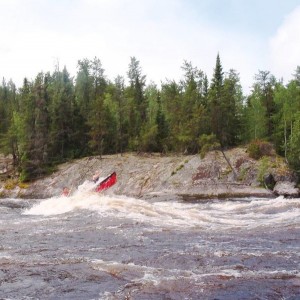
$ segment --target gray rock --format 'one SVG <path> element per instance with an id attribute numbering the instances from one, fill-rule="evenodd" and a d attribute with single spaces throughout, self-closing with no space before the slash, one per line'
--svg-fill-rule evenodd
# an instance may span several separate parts
<path id="1" fill-rule="evenodd" d="M 168 195 L 191 196 L 198 199 L 259 196 L 260 197 L 271 197 L 275 195 L 268 189 L 262 187 L 258 181 L 260 169 L 260 161 L 252 160 L 243 148 L 236 148 L 226 151 L 226 155 L 230 162 L 237 176 L 235 176 L 220 151 L 211 151 L 203 159 L 198 155 L 172 155 L 166 156 L 158 154 L 141 154 L 125 153 L 121 155 L 111 155 L 88 157 L 68 162 L 58 166 L 57 171 L 47 177 L 31 182 L 27 188 L 21 188 L 17 187 L 13 190 L 7 190 L 0 186 L 0 197 L 33 198 L 46 198 L 60 195 L 63 187 L 67 186 L 73 191 L 86 180 L 90 180 L 95 172 L 99 169 L 101 177 L 105 177 L 113 171 L 117 173 L 117 183 L 104 193 L 130 196 L 139 198 L 151 196 L 168 197 Z M 279 195 L 294 195 L 299 193 L 293 184 L 286 188 L 275 189 Z M 276 170 L 266 170 L 266 174 L 274 174 L 274 181 L 278 178 Z M 280 170 L 286 169 L 285 178 L 291 178 L 291 174 L 287 168 L 280 166 Z M 279 180 L 284 182 L 289 180 Z"/>
<path id="2" fill-rule="evenodd" d="M 296 183 L 295 182 L 285 181 L 281 181 L 277 182 L 273 190 L 273 191 L 276 195 L 280 195 L 288 197 L 298 197 L 299 195 L 299 188 L 296 187 Z"/>

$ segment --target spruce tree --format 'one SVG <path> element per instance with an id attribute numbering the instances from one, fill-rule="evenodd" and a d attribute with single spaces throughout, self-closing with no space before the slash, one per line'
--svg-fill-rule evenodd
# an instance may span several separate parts
<path id="1" fill-rule="evenodd" d="M 147 105 L 145 95 L 144 93 L 146 76 L 142 74 L 142 70 L 140 66 L 140 62 L 134 57 L 131 57 L 129 67 L 127 74 L 129 79 L 130 86 L 126 90 L 126 96 L 130 110 L 129 124 L 130 128 L 130 147 L 134 150 L 138 150 L 139 146 L 140 131 L 146 119 L 146 111 Z"/>
<path id="2" fill-rule="evenodd" d="M 219 54 L 218 54 L 216 59 L 216 63 L 213 76 L 209 90 L 208 95 L 209 102 L 208 107 L 209 111 L 210 119 L 211 132 L 214 134 L 221 144 L 222 146 L 225 141 L 225 138 L 223 128 L 224 123 L 226 116 L 224 115 L 222 110 L 223 92 L 224 76 Z"/>

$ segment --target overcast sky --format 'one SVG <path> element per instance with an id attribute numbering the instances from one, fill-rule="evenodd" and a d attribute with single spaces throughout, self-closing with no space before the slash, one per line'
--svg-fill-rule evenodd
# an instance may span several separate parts
<path id="1" fill-rule="evenodd" d="M 25 77 L 33 80 L 39 71 L 54 72 L 54 66 L 59 62 L 60 67 L 66 66 L 71 75 L 75 77 L 77 70 L 77 60 L 98 57 L 101 61 L 107 77 L 112 80 L 118 75 L 126 76 L 131 55 L 139 60 L 143 72 L 147 77 L 147 84 L 151 81 L 158 83 L 167 79 L 179 80 L 182 75 L 181 67 L 184 60 L 189 61 L 207 74 L 211 78 L 218 52 L 225 72 L 234 69 L 240 74 L 241 82 L 246 93 L 254 81 L 254 76 L 260 70 L 269 71 L 278 78 L 283 78 L 285 82 L 291 79 L 297 66 L 300 65 L 300 0 L 0 0 L 0 78 L 11 79 L 19 86 Z"/>

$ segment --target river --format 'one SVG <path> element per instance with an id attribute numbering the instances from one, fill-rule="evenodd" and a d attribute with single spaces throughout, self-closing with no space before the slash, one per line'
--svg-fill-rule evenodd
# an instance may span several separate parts
<path id="1" fill-rule="evenodd" d="M 123 196 L 101 195 L 80 190 L 70 197 L 55 197 L 48 199 L 25 200 L 17 199 L 0 199 L 0 299 L 102 299 L 106 300 L 121 299 L 223 299 L 300 299 L 300 200 L 280 197 L 273 199 L 250 198 L 191 202 L 158 198 L 143 200 Z"/>

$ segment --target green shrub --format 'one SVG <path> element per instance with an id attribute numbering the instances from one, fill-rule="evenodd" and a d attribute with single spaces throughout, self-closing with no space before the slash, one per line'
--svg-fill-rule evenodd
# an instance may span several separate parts
<path id="1" fill-rule="evenodd" d="M 244 181 L 246 177 L 248 172 L 248 168 L 242 168 L 240 171 L 240 172 L 238 176 L 238 180 L 240 181 Z"/>
<path id="2" fill-rule="evenodd" d="M 260 161 L 258 171 L 258 178 L 257 178 L 259 183 L 263 186 L 264 186 L 264 177 L 268 172 L 268 171 L 270 164 L 270 158 L 265 156 L 260 159 Z"/>
<path id="3" fill-rule="evenodd" d="M 263 157 L 264 156 L 273 156 L 275 153 L 274 149 L 271 143 L 261 140 L 254 140 L 248 145 L 247 150 L 250 157 L 257 160 Z"/>
<path id="4" fill-rule="evenodd" d="M 214 134 L 208 135 L 204 134 L 200 136 L 199 140 L 198 138 L 198 143 L 200 150 L 200 156 L 202 160 L 208 152 L 212 150 L 218 149 L 220 146 L 220 144 Z"/>
<path id="5" fill-rule="evenodd" d="M 253 142 L 249 144 L 247 150 L 250 157 L 257 160 L 261 157 L 260 148 L 259 150 L 259 145 L 257 143 Z"/>

